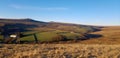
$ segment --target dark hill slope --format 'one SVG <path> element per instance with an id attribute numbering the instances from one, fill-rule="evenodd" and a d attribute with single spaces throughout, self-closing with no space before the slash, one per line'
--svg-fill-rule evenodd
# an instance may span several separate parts
<path id="1" fill-rule="evenodd" d="M 34 28 L 43 26 L 47 24 L 47 23 L 39 21 L 36 21 L 28 18 L 26 19 L 0 19 L 0 23 L 1 29 L 2 27 L 9 28 Z"/>
<path id="2" fill-rule="evenodd" d="M 16 28 L 25 29 L 40 30 L 59 30 L 73 32 L 81 33 L 85 33 L 89 32 L 98 31 L 99 29 L 99 27 L 93 26 L 83 25 L 75 24 L 65 23 L 51 22 L 45 22 L 33 20 L 28 18 L 24 19 L 7 19 L 1 18 L 0 21 L 0 25 L 1 27 L 0 27 L 2 30 L 2 27 L 8 28 Z"/>
<path id="3" fill-rule="evenodd" d="M 45 24 L 45 22 L 37 21 L 27 18 L 25 19 L 4 19 L 0 18 L 0 23 L 3 24 L 19 24 L 17 23 L 24 24 L 32 24 L 36 25 Z"/>

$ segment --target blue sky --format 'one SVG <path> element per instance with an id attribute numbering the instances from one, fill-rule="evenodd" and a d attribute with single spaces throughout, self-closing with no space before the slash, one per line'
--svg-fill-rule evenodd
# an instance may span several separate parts
<path id="1" fill-rule="evenodd" d="M 120 0 L 0 0 L 0 17 L 3 18 L 30 18 L 41 21 L 47 21 L 45 22 L 52 21 L 68 23 L 86 24 L 89 25 L 120 25 Z"/>

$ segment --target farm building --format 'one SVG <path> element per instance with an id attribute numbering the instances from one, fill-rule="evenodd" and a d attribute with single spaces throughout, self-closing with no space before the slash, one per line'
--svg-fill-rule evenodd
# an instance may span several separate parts
<path id="1" fill-rule="evenodd" d="M 4 43 L 19 43 L 20 42 L 20 38 L 19 40 L 20 36 L 20 33 L 18 28 L 8 28 L 10 29 L 6 28 L 3 28 L 2 35 L 3 35 L 3 39 Z"/>

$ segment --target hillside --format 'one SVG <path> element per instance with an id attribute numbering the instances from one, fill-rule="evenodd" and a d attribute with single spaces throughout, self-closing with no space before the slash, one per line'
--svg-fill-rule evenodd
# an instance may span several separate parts
<path id="1" fill-rule="evenodd" d="M 93 26 L 82 25 L 76 24 L 65 23 L 53 22 L 46 22 L 38 21 L 27 18 L 25 19 L 0 19 L 0 26 L 8 26 L 6 25 L 13 27 L 13 28 L 19 26 L 17 27 L 23 28 L 21 27 L 28 28 L 32 28 L 33 29 L 34 28 L 36 30 L 40 30 L 42 29 L 38 29 L 42 27 L 43 28 L 54 29 L 68 31 L 75 31 L 72 29 L 83 29 L 81 28 L 85 29 L 89 29 L 88 32 L 91 31 L 95 31 L 96 30 L 97 31 L 98 30 L 97 27 Z M 76 30 L 77 33 L 79 30 Z"/>
<path id="2" fill-rule="evenodd" d="M 92 32 L 92 34 L 97 34 L 102 35 L 102 37 L 94 38 L 90 38 L 90 40 L 88 40 L 80 42 L 80 43 L 85 44 L 120 44 L 120 26 L 107 26 L 109 27 L 102 28 L 101 31 L 96 32 Z"/>
<path id="3" fill-rule="evenodd" d="M 37 35 L 38 40 L 43 42 L 45 41 L 49 42 L 50 41 L 55 41 L 64 40 L 63 37 L 69 39 L 69 40 L 73 39 L 71 40 L 82 39 L 87 39 L 86 34 L 92 32 L 101 30 L 100 29 L 100 27 L 94 26 L 83 25 L 77 24 L 64 23 L 52 22 L 46 22 L 38 21 L 27 18 L 28 19 L 0 19 L 0 28 L 1 32 L 6 29 L 8 30 L 8 34 L 9 33 L 9 29 L 15 29 L 15 28 L 19 29 L 19 33 L 20 32 L 25 36 L 21 37 L 21 41 L 34 41 L 34 39 L 33 34 Z M 58 39 L 52 39 L 54 38 L 60 38 Z M 50 35 L 52 36 L 49 36 Z"/>
<path id="4" fill-rule="evenodd" d="M 22 43 L 28 43 L 35 42 L 34 35 L 36 35 L 38 40 L 38 42 L 42 43 L 47 42 L 52 42 L 59 43 L 58 41 L 63 41 L 61 42 L 60 43 L 71 43 L 76 42 L 74 43 L 89 44 L 119 44 L 120 38 L 119 33 L 120 35 L 120 26 L 104 26 L 106 27 L 94 26 L 85 25 L 75 24 L 66 23 L 52 22 L 47 22 L 37 21 L 30 19 L 26 18 L 28 19 L 0 19 L 0 30 L 1 32 L 0 39 L 1 43 L 3 38 L 2 34 L 2 30 L 5 29 L 9 29 L 7 30 L 11 29 L 18 28 L 22 35 L 22 37 L 20 39 Z M 80 40 L 81 41 L 76 41 L 76 40 Z M 96 31 L 98 32 L 95 32 Z"/>

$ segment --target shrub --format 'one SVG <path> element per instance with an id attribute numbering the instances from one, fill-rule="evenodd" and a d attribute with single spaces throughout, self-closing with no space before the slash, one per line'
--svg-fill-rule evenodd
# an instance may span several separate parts
<path id="1" fill-rule="evenodd" d="M 63 35 L 57 35 L 53 37 L 51 41 L 63 41 L 67 40 L 65 36 Z"/>

